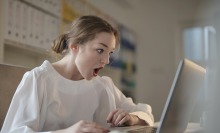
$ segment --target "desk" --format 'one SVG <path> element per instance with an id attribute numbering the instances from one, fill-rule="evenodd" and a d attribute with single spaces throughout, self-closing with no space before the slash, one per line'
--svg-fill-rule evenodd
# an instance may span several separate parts
<path id="1" fill-rule="evenodd" d="M 203 127 L 200 126 L 200 123 L 188 123 L 187 129 L 186 129 L 184 133 L 204 133 Z M 157 122 L 153 125 L 157 127 L 159 124 L 159 122 Z"/>
<path id="2" fill-rule="evenodd" d="M 144 133 L 149 132 L 149 128 L 147 131 L 146 126 L 125 126 L 126 127 L 112 127 L 108 129 L 111 130 L 109 133 L 129 133 L 127 132 L 134 133 Z M 204 133 L 203 129 L 200 125 L 199 123 L 189 123 L 185 132 L 183 133 Z M 136 129 L 140 129 L 136 131 L 131 131 L 132 128 L 132 130 Z M 155 123 L 154 126 L 158 126 L 158 123 Z M 140 127 L 143 129 L 141 131 Z"/>
<path id="3" fill-rule="evenodd" d="M 203 127 L 200 126 L 200 123 L 189 123 L 185 132 L 183 133 L 203 133 Z"/>

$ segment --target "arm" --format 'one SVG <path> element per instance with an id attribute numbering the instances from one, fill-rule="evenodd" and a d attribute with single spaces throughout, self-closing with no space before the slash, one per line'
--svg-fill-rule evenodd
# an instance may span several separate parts
<path id="1" fill-rule="evenodd" d="M 40 122 L 41 121 L 40 116 L 40 112 L 43 96 L 43 92 L 37 88 L 41 88 L 39 81 L 37 79 L 37 75 L 36 75 L 32 72 L 27 72 L 23 77 L 22 81 L 20 82 L 14 95 L 12 100 L 8 111 L 1 131 L 4 132 L 20 132 L 24 133 L 33 132 L 33 130 L 38 131 L 42 126 Z"/>
<path id="2" fill-rule="evenodd" d="M 110 113 L 107 119 L 107 120 L 111 120 L 112 119 L 114 115 L 113 114 L 117 115 L 122 111 L 116 111 L 119 109 L 123 110 L 125 114 L 126 111 L 126 116 L 133 119 L 132 122 L 127 122 L 133 125 L 139 125 L 146 124 L 152 126 L 154 122 L 154 119 L 152 114 L 152 110 L 150 106 L 146 104 L 140 104 L 142 103 L 135 104 L 131 98 L 129 98 L 125 97 L 123 93 L 114 85 L 111 79 L 107 77 L 103 77 L 105 81 L 108 85 L 110 85 L 109 89 L 111 89 L 111 93 L 113 93 L 115 102 L 116 104 L 116 110 Z M 115 111 L 117 112 L 119 113 L 115 113 Z M 125 116 L 124 114 L 123 116 Z M 126 119 L 128 119 L 127 117 Z"/>
<path id="3" fill-rule="evenodd" d="M 108 133 L 109 131 L 109 130 L 104 128 L 101 126 L 93 122 L 87 121 L 80 121 L 78 122 L 72 126 L 66 129 L 56 131 L 50 132 L 53 133 Z"/>
<path id="4" fill-rule="evenodd" d="M 148 125 L 148 123 L 142 119 L 141 120 L 138 116 L 131 114 L 128 113 L 122 109 L 117 109 L 109 113 L 108 118 L 107 116 L 107 121 L 109 124 L 110 122 L 112 126 L 120 126 L 124 125 L 128 126 L 139 125 Z"/>

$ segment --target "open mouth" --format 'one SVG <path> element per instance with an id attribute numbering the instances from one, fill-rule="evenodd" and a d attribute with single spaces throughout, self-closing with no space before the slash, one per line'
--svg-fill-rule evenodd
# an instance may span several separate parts
<path id="1" fill-rule="evenodd" d="M 93 76 L 97 76 L 99 71 L 104 67 L 102 67 L 94 69 Z"/>

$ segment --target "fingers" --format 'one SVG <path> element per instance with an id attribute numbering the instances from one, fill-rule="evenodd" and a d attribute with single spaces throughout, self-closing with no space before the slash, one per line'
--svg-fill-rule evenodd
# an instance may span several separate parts
<path id="1" fill-rule="evenodd" d="M 115 120 L 114 121 L 114 125 L 117 126 L 121 126 L 122 125 L 129 120 L 128 117 L 129 119 L 129 115 L 128 114 L 123 112 L 124 113 L 120 113 L 116 116 L 116 114 L 114 118 Z M 116 118 L 115 118 L 115 117 L 116 117 Z"/>
<path id="2" fill-rule="evenodd" d="M 110 131 L 101 126 L 93 122 L 87 122 L 85 125 L 85 129 L 84 127 L 85 132 L 96 133 L 106 133 Z"/>
<path id="3" fill-rule="evenodd" d="M 89 124 L 85 126 L 86 127 L 81 128 L 81 132 L 86 133 L 105 133 L 109 132 L 109 130 L 95 126 Z"/>
<path id="4" fill-rule="evenodd" d="M 117 110 L 110 112 L 107 118 L 107 122 L 110 123 L 114 120 L 112 120 L 113 118 L 115 113 L 119 111 Z"/>
<path id="5" fill-rule="evenodd" d="M 116 110 L 112 112 L 111 111 L 107 118 L 107 122 L 112 124 L 112 126 L 120 126 L 125 125 L 125 123 L 129 121 L 130 117 L 130 115 L 128 113 L 121 109 L 118 109 Z"/>
<path id="6" fill-rule="evenodd" d="M 103 127 L 93 122 L 87 121 L 81 121 L 76 124 L 79 124 L 75 127 L 77 132 L 86 133 L 108 133 L 109 131 L 110 130 L 106 129 Z"/>

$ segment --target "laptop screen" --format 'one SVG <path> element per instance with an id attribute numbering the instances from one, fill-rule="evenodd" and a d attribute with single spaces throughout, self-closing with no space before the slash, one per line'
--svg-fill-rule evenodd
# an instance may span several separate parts
<path id="1" fill-rule="evenodd" d="M 161 133 L 180 132 L 184 132 L 187 126 L 191 116 L 192 111 L 193 113 L 193 108 L 196 103 L 196 101 L 200 91 L 204 85 L 205 69 L 191 61 L 186 59 L 185 59 L 181 61 L 180 62 L 174 79 L 164 108 L 161 117 L 159 126 L 157 130 L 157 133 Z"/>

